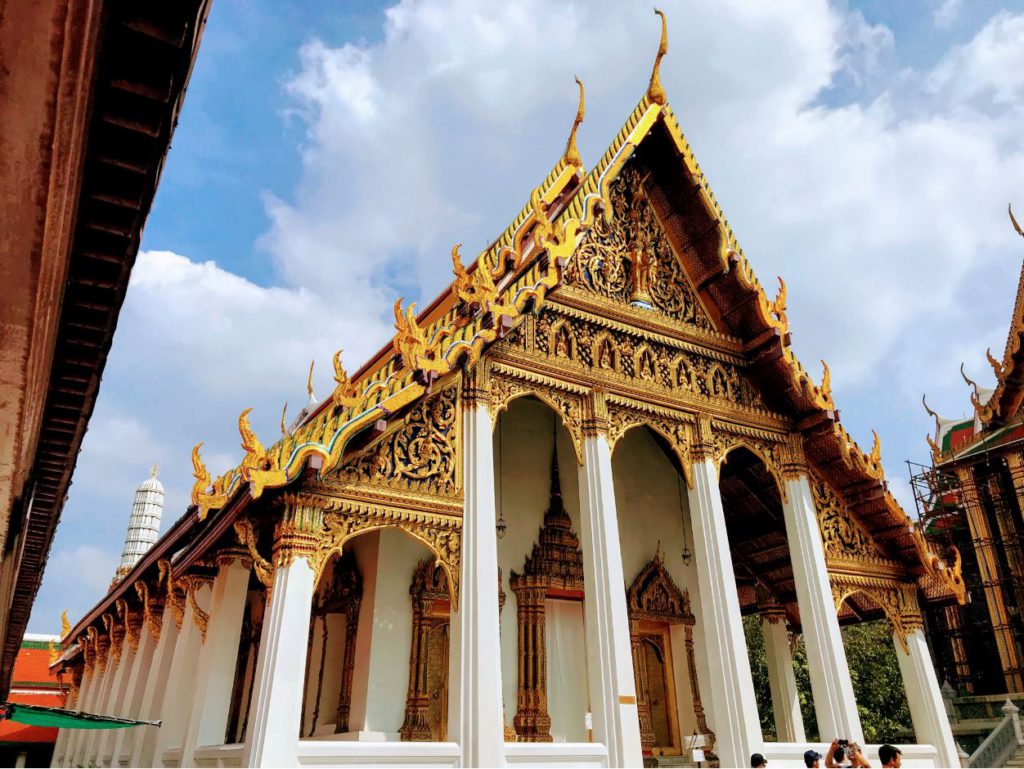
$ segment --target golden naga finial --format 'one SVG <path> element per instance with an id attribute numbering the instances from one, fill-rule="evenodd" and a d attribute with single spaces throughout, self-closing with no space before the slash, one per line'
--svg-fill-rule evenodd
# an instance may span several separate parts
<path id="1" fill-rule="evenodd" d="M 315 359 L 311 361 L 308 375 L 307 384 L 307 390 L 308 396 L 310 401 L 314 400 L 313 383 L 312 383 L 315 361 Z"/>
<path id="2" fill-rule="evenodd" d="M 193 447 L 192 454 L 193 473 L 195 480 L 191 496 L 192 505 L 200 506 L 201 502 L 201 496 L 204 495 L 210 484 L 211 478 L 200 456 L 200 450 L 204 442 L 199 442 Z"/>
<path id="3" fill-rule="evenodd" d="M 56 647 L 53 641 L 48 642 L 49 658 L 49 664 L 52 665 L 57 662 L 60 656 L 60 652 Z"/>
<path id="4" fill-rule="evenodd" d="M 881 460 L 881 442 L 878 433 L 873 430 L 874 441 L 872 451 L 868 458 L 870 463 L 877 466 Z"/>
<path id="5" fill-rule="evenodd" d="M 823 375 L 820 387 L 821 393 L 828 399 L 831 395 L 831 379 L 830 370 L 828 365 L 822 358 L 821 362 L 823 369 Z"/>
<path id="6" fill-rule="evenodd" d="M 239 430 L 242 440 L 241 446 L 246 453 L 241 464 L 242 469 L 257 470 L 265 470 L 265 450 L 262 444 L 252 429 L 248 417 L 253 407 L 249 407 L 241 412 L 238 422 Z"/>
<path id="7" fill-rule="evenodd" d="M 931 434 L 926 434 L 926 440 L 930 448 L 933 464 L 938 464 L 942 458 L 942 450 L 941 448 L 932 437 Z"/>
<path id="8" fill-rule="evenodd" d="M 460 301 L 474 310 L 487 308 L 497 298 L 497 290 L 489 268 L 483 260 L 479 261 L 472 275 L 468 271 L 462 264 L 459 252 L 461 244 L 456 244 L 452 249 L 451 254 L 455 278 L 452 284 L 452 289 Z"/>
<path id="9" fill-rule="evenodd" d="M 1008 213 L 1014 228 L 1017 233 L 1022 237 L 1024 237 L 1024 231 L 1019 224 L 1015 218 L 1012 211 L 1012 204 L 1008 204 Z"/>
<path id="10" fill-rule="evenodd" d="M 357 387 L 350 379 L 341 362 L 342 350 L 339 349 L 335 354 L 333 359 L 334 377 L 336 385 L 332 398 L 334 405 L 339 408 L 351 407 L 357 404 L 360 400 Z"/>
<path id="11" fill-rule="evenodd" d="M 666 94 L 660 82 L 660 65 L 662 58 L 668 53 L 668 47 L 667 24 L 665 14 L 660 10 L 655 7 L 654 12 L 661 17 L 661 36 L 660 43 L 651 76 L 647 95 L 651 102 L 660 105 L 664 105 L 666 101 Z"/>
<path id="12" fill-rule="evenodd" d="M 784 326 L 788 324 L 787 307 L 787 287 L 785 281 L 778 275 L 779 290 L 771 305 L 771 310 L 779 322 Z"/>
<path id="13" fill-rule="evenodd" d="M 63 610 L 61 616 L 61 640 L 66 639 L 70 634 L 72 629 L 67 616 L 67 610 Z"/>
<path id="14" fill-rule="evenodd" d="M 1005 365 L 995 359 L 991 353 L 990 347 L 986 351 L 986 356 L 994 372 L 997 379 L 1001 381 L 1005 374 Z"/>
<path id="15" fill-rule="evenodd" d="M 535 224 L 532 234 L 532 239 L 536 248 L 542 250 L 547 247 L 545 242 L 554 238 L 554 228 L 548 217 L 548 204 L 543 200 L 539 186 L 532 191 L 530 201 L 532 210 L 531 217 Z"/>
<path id="16" fill-rule="evenodd" d="M 403 364 L 409 368 L 416 368 L 420 357 L 426 352 L 427 344 L 424 332 L 418 325 L 415 314 L 415 303 L 411 303 L 403 313 L 402 306 L 402 297 L 395 300 L 394 309 L 396 335 L 393 340 L 393 348 L 396 353 L 402 356 Z"/>
<path id="17" fill-rule="evenodd" d="M 576 76 L 575 81 L 579 87 L 579 99 L 577 112 L 571 130 L 563 157 L 566 163 L 576 168 L 582 168 L 582 160 L 577 147 L 577 130 L 584 120 L 585 108 L 585 96 L 583 82 Z"/>

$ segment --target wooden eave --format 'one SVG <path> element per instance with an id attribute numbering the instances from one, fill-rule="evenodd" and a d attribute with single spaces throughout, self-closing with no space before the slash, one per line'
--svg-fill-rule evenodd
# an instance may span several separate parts
<path id="1" fill-rule="evenodd" d="M 184 0 L 178 3 L 154 4 L 115 0 L 104 5 L 87 128 L 82 173 L 68 269 L 38 441 L 23 504 L 31 510 L 24 524 L 24 541 L 0 663 L 0 697 L 8 691 L 11 673 L 36 595 L 96 396 L 140 241 L 177 120 L 209 9 L 209 0 Z"/>

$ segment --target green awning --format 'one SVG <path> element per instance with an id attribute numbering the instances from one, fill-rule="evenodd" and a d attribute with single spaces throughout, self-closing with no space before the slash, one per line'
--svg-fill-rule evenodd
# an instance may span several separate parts
<path id="1" fill-rule="evenodd" d="M 5 719 L 28 725 L 44 727 L 82 729 L 113 729 L 144 725 L 161 726 L 161 721 L 143 721 L 110 717 L 62 709 L 8 702 L 0 708 L 0 720 Z"/>

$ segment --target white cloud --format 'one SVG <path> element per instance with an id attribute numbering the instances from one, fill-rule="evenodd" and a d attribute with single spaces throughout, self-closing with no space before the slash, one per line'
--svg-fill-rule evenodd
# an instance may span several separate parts
<path id="1" fill-rule="evenodd" d="M 933 13 L 933 21 L 936 27 L 943 29 L 948 29 L 952 27 L 959 18 L 963 8 L 963 0 L 938 0 Z"/>
<path id="2" fill-rule="evenodd" d="M 135 268 L 100 398 L 55 552 L 121 540 L 131 493 L 154 459 L 162 463 L 170 521 L 182 513 L 191 484 L 188 450 L 200 439 L 211 470 L 220 471 L 239 458 L 236 414 L 254 405 L 253 424 L 267 444 L 275 438 L 283 400 L 302 406 L 307 362 L 316 357 L 318 394 L 329 391 L 329 356 L 342 346 L 351 371 L 387 339 L 394 296 L 432 298 L 450 279 L 449 247 L 462 241 L 467 259 L 503 229 L 561 154 L 575 108 L 577 72 L 587 85 L 587 118 L 579 138 L 585 161 L 595 162 L 645 89 L 660 30 L 648 4 L 593 0 L 562 3 L 407 0 L 389 8 L 377 43 L 310 40 L 300 49 L 298 67 L 287 79 L 288 119 L 303 123 L 302 175 L 292 195 L 265 196 L 269 226 L 259 245 L 272 256 L 281 286 L 264 287 L 209 263 L 168 252 L 142 253 Z M 818 0 L 782 3 L 665 3 L 671 38 L 661 77 L 680 122 L 762 283 L 785 276 L 797 353 L 808 364 L 826 357 L 848 429 L 869 446 L 871 426 L 878 426 L 895 489 L 907 500 L 902 458 L 927 454 L 921 437 L 930 422 L 916 404 L 923 389 L 936 409 L 958 415 L 968 402 L 957 371 L 960 356 L 985 385 L 984 347 L 1001 350 L 1020 263 L 1019 244 L 1005 220 L 1004 207 L 1023 175 L 1024 16 L 999 13 L 970 41 L 947 52 L 931 71 L 894 71 L 892 32 Z M 871 84 L 871 101 L 838 102 L 843 80 Z M 48 575 L 41 607 L 63 600 L 55 577 Z"/>

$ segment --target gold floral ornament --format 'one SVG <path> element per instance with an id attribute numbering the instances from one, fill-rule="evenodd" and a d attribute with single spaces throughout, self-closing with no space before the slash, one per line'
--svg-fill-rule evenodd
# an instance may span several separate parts
<path id="1" fill-rule="evenodd" d="M 332 398 L 335 407 L 341 409 L 354 407 L 360 400 L 358 387 L 350 378 L 341 361 L 341 355 L 343 351 L 339 349 L 335 354 L 333 360 L 335 387 Z"/>
<path id="2" fill-rule="evenodd" d="M 67 614 L 67 610 L 63 610 L 61 616 L 61 633 L 60 637 L 62 641 L 70 635 L 72 628 L 69 622 Z"/>
<path id="3" fill-rule="evenodd" d="M 584 87 L 582 81 L 576 76 L 575 81 L 579 88 L 579 99 L 577 113 L 572 126 L 563 157 L 564 161 L 575 168 L 579 169 L 583 168 L 582 160 L 577 147 L 577 132 L 584 119 L 585 111 L 585 100 Z"/>
<path id="4" fill-rule="evenodd" d="M 907 521 L 910 534 L 921 560 L 932 574 L 936 575 L 950 590 L 960 605 L 965 605 L 967 598 L 967 589 L 962 574 L 962 561 L 959 549 L 953 546 L 948 549 L 953 560 L 951 564 L 947 563 L 934 553 L 930 548 L 921 526 L 908 518 Z"/>
<path id="5" fill-rule="evenodd" d="M 195 445 L 192 451 L 193 474 L 195 479 L 191 496 L 191 503 L 197 507 L 199 520 L 204 520 L 211 509 L 220 509 L 226 504 L 227 496 L 223 490 L 223 478 L 218 478 L 210 492 L 206 491 L 211 487 L 210 475 L 201 459 L 200 450 L 204 443 L 200 442 Z"/>
<path id="6" fill-rule="evenodd" d="M 549 205 L 542 197 L 540 187 L 536 187 L 531 194 L 530 202 L 532 209 L 530 216 L 530 221 L 533 226 L 531 238 L 537 252 L 545 250 L 549 242 L 557 242 L 556 231 L 548 216 Z"/>
<path id="7" fill-rule="evenodd" d="M 660 64 L 663 57 L 667 54 L 668 50 L 667 24 L 665 14 L 657 8 L 653 10 L 661 19 L 661 39 L 653 68 L 647 93 L 647 96 L 650 101 L 660 106 L 664 106 L 666 102 L 666 94 L 660 82 Z"/>
<path id="8" fill-rule="evenodd" d="M 448 372 L 449 367 L 443 359 L 438 356 L 439 343 L 451 333 L 447 328 L 441 330 L 429 342 L 423 329 L 419 327 L 415 313 L 416 303 L 411 303 L 405 311 L 402 310 L 402 298 L 398 298 L 394 304 L 395 326 L 397 332 L 392 342 L 394 352 L 401 357 L 403 366 L 414 372 L 422 379 L 429 382 Z"/>
<path id="9" fill-rule="evenodd" d="M 55 664 L 58 660 L 60 656 L 60 652 L 59 651 L 52 640 L 48 642 L 49 660 L 49 665 L 51 666 Z"/>

